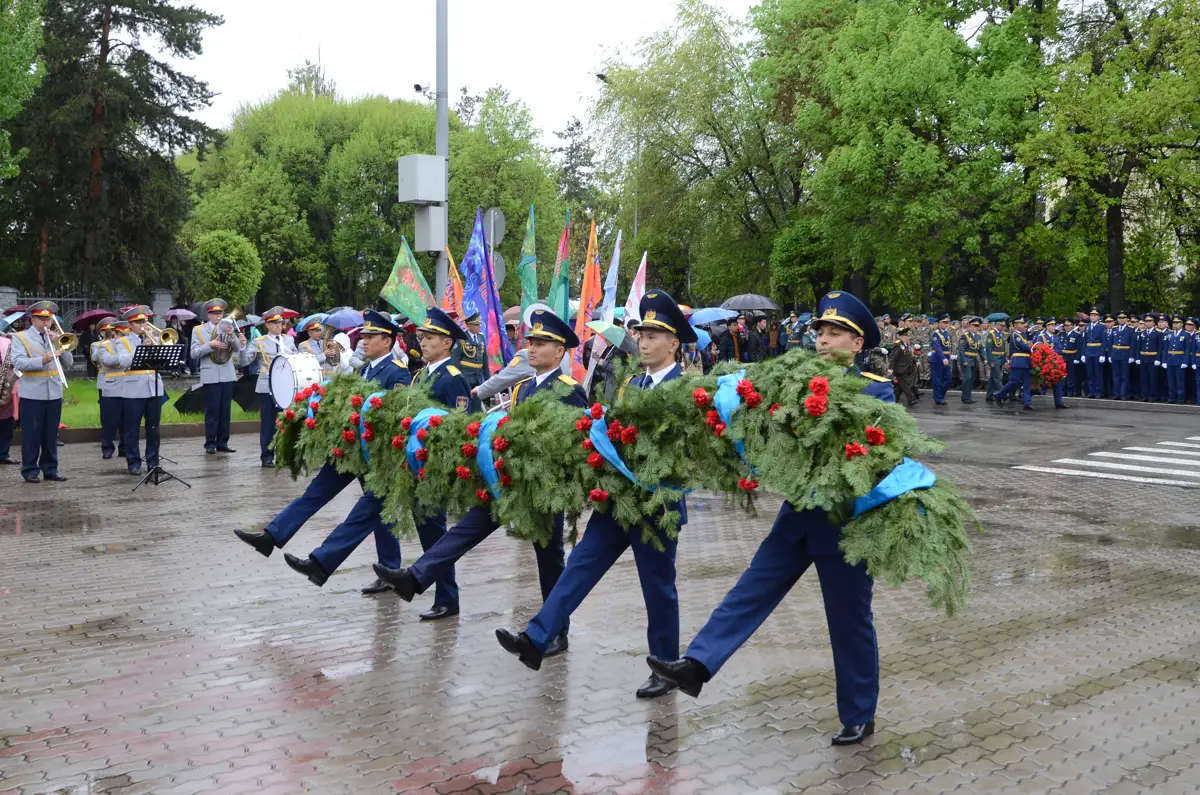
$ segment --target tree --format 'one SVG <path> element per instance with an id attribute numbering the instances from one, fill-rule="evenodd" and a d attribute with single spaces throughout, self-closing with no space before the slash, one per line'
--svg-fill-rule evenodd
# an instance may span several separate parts
<path id="1" fill-rule="evenodd" d="M 254 245 L 240 234 L 226 230 L 215 230 L 200 235 L 190 260 L 198 267 L 201 295 L 223 298 L 233 305 L 244 305 L 250 302 L 258 290 L 263 278 L 262 264 Z"/>
<path id="2" fill-rule="evenodd" d="M 287 91 L 293 93 L 313 98 L 320 97 L 337 97 L 336 83 L 328 77 L 323 65 L 319 61 L 314 63 L 306 59 L 302 66 L 287 71 L 289 82 Z"/>
<path id="3" fill-rule="evenodd" d="M 5 123 L 19 113 L 23 104 L 27 101 L 42 78 L 42 70 L 37 58 L 37 52 L 42 40 L 41 20 L 42 0 L 3 0 L 0 4 L 0 124 Z M 9 130 L 0 127 L 0 180 L 12 179 L 18 172 L 18 164 L 25 154 L 24 150 L 12 151 Z"/>

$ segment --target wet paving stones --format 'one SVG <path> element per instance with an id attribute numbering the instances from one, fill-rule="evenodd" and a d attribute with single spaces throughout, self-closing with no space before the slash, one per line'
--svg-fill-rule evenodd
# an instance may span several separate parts
<path id="1" fill-rule="evenodd" d="M 532 673 L 496 645 L 494 628 L 524 624 L 540 604 L 534 555 L 527 545 L 497 533 L 458 566 L 463 613 L 445 622 L 418 622 L 432 595 L 405 604 L 391 595 L 361 597 L 375 552 L 368 541 L 321 590 L 287 568 L 278 552 L 267 560 L 233 538 L 232 529 L 266 521 L 304 485 L 259 467 L 251 437 L 236 440 L 247 453 L 207 458 L 194 440 L 168 440 L 164 450 L 193 489 L 170 483 L 129 493 L 134 481 L 90 446 L 72 444 L 61 452 L 68 484 L 0 485 L 0 793 L 294 793 L 456 792 L 851 793 L 1196 793 L 1200 782 L 1200 490 L 1015 471 L 1013 464 L 1198 434 L 1184 417 L 1090 409 L 1029 419 L 980 407 L 973 412 L 917 410 L 925 427 L 949 443 L 930 465 L 962 486 L 979 512 L 969 609 L 955 620 L 934 614 L 918 585 L 875 591 L 882 674 L 878 732 L 860 747 L 832 748 L 828 736 L 837 729 L 832 663 L 817 579 L 808 575 L 696 701 L 677 694 L 648 703 L 632 696 L 647 674 L 644 608 L 632 559 L 623 558 L 573 617 L 570 650 Z M 743 517 L 708 495 L 697 495 L 677 558 L 685 644 L 740 574 L 769 525 L 778 503 L 764 497 L 758 517 Z M 353 485 L 297 535 L 288 551 L 307 554 L 351 507 L 359 492 Z M 404 541 L 407 562 L 420 548 Z"/>

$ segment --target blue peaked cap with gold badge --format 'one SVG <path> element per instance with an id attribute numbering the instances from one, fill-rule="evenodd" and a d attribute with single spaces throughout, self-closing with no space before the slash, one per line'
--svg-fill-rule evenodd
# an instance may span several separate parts
<path id="1" fill-rule="evenodd" d="M 824 323 L 834 323 L 850 330 L 864 338 L 864 351 L 878 347 L 881 340 L 880 332 L 868 307 L 857 297 L 845 291 L 833 291 L 825 295 L 818 304 L 818 315 L 811 324 L 817 329 Z"/>
<path id="2" fill-rule="evenodd" d="M 698 339 L 694 329 L 689 325 L 682 311 L 671 295 L 662 290 L 655 289 L 645 293 L 639 304 L 639 312 L 641 319 L 633 328 L 640 330 L 649 330 L 666 331 L 674 335 L 684 344 L 696 343 Z"/>
<path id="3" fill-rule="evenodd" d="M 467 338 L 461 327 L 442 309 L 434 307 L 427 310 L 427 317 L 424 323 L 417 327 L 416 331 L 448 336 L 453 339 L 466 340 Z"/>
<path id="4" fill-rule="evenodd" d="M 529 327 L 526 333 L 526 339 L 540 339 L 558 343 L 570 349 L 578 346 L 580 342 L 577 336 L 567 323 L 560 318 L 552 311 L 544 309 L 534 309 L 529 314 Z"/>
<path id="5" fill-rule="evenodd" d="M 364 324 L 361 334 L 379 334 L 393 336 L 400 331 L 389 315 L 373 310 L 366 310 L 364 313 Z"/>

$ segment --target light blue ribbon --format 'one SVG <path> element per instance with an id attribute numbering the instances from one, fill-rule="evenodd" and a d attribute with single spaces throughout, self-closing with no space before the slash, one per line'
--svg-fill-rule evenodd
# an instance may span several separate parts
<path id="1" fill-rule="evenodd" d="M 361 437 L 365 433 L 366 425 L 366 416 L 370 408 L 370 400 L 376 397 L 383 398 L 387 393 L 382 391 L 371 394 L 366 400 L 360 410 L 359 436 L 363 456 L 366 462 L 370 462 L 370 455 L 367 448 L 367 441 Z"/>
<path id="2" fill-rule="evenodd" d="M 734 373 L 718 377 L 718 386 L 713 399 L 714 408 L 727 428 L 731 425 L 731 419 L 734 411 L 743 404 L 743 397 L 737 393 L 737 383 L 745 377 L 746 372 L 744 369 Z M 750 469 L 752 473 L 756 471 L 746 460 L 744 453 L 744 444 L 740 439 L 733 442 L 735 450 L 741 459 Z"/>
<path id="3" fill-rule="evenodd" d="M 476 458 L 479 471 L 489 488 L 498 500 L 501 496 L 500 476 L 495 468 L 492 444 L 493 433 L 498 429 L 500 420 L 507 416 L 507 412 L 494 412 L 486 415 L 480 423 Z"/>
<path id="4" fill-rule="evenodd" d="M 857 517 L 904 494 L 915 490 L 932 488 L 936 481 L 935 473 L 922 464 L 906 457 L 878 484 L 870 492 L 855 500 L 853 516 Z"/>
<path id="5" fill-rule="evenodd" d="M 312 419 L 315 413 L 312 404 L 314 402 L 319 404 L 323 396 L 319 393 L 314 393 L 306 403 L 307 409 L 307 418 Z"/>
<path id="6" fill-rule="evenodd" d="M 406 446 L 406 456 L 410 469 L 415 473 L 419 473 L 425 464 L 417 460 L 416 453 L 425 446 L 418 438 L 418 432 L 427 428 L 430 419 L 435 416 L 445 416 L 448 412 L 444 409 L 429 407 L 419 412 L 410 425 L 409 432 L 410 434 Z"/>
<path id="7" fill-rule="evenodd" d="M 606 418 L 602 416 L 599 420 L 593 418 L 589 437 L 593 444 L 595 450 L 610 464 L 619 472 L 625 476 L 634 484 L 641 486 L 639 481 L 625 464 L 607 434 L 608 428 Z M 586 416 L 591 417 L 590 412 Z"/>

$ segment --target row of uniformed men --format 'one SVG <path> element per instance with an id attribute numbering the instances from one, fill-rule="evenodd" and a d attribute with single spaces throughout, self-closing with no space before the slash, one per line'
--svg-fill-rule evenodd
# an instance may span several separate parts
<path id="1" fill-rule="evenodd" d="M 871 612 L 872 582 L 864 565 L 850 566 L 838 548 L 839 529 L 820 511 L 796 511 L 786 502 L 748 569 L 681 657 L 679 653 L 679 613 L 676 583 L 676 541 L 668 540 L 659 548 L 624 530 L 607 511 L 594 510 L 579 543 L 564 563 L 561 515 L 556 520 L 554 537 L 545 549 L 535 547 L 544 606 L 521 631 L 497 630 L 498 643 L 535 671 L 546 657 L 567 651 L 570 616 L 627 549 L 632 549 L 647 613 L 651 676 L 637 691 L 639 698 L 659 697 L 677 688 L 694 696 L 763 622 L 808 567 L 815 564 L 822 585 L 836 671 L 838 712 L 844 727 L 832 739 L 838 745 L 857 743 L 872 733 L 879 688 L 878 651 Z M 347 517 L 306 559 L 285 553 L 286 563 L 320 587 L 366 536 L 374 534 L 379 561 L 375 568 L 379 579 L 364 588 L 364 594 L 392 589 L 406 602 L 433 586 L 434 604 L 421 620 L 436 620 L 459 614 L 459 596 L 454 567 L 458 560 L 498 528 L 486 507 L 471 510 L 447 531 L 445 512 L 414 516 L 424 554 L 408 568 L 402 567 L 399 544 L 380 514 L 380 499 L 367 490 Z M 626 388 L 650 389 L 680 376 L 679 349 L 697 338 L 673 298 L 662 290 L 649 290 L 640 302 L 639 347 L 645 373 L 627 380 Z M 526 359 L 534 374 L 513 389 L 516 404 L 562 382 L 568 386 L 559 399 L 582 410 L 587 404 L 582 388 L 558 369 L 564 353 L 579 343 L 570 327 L 550 311 L 534 310 L 528 321 Z M 864 348 L 879 345 L 878 332 L 865 305 L 848 293 L 836 292 L 823 297 L 815 327 L 819 354 L 847 362 Z M 237 530 L 237 537 L 266 557 L 286 545 L 302 525 L 354 479 L 326 464 L 300 496 L 259 531 Z M 433 392 L 448 409 L 466 409 L 469 392 L 460 372 L 447 362 L 454 340 L 463 333 L 446 314 L 435 308 L 417 332 L 428 365 L 417 378 L 431 381 Z M 397 329 L 386 316 L 370 313 L 363 333 L 368 361 L 359 372 L 386 389 L 406 386 L 408 374 L 389 354 Z M 894 400 L 888 378 L 867 375 L 866 393 L 886 402 Z M 681 526 L 687 522 L 686 500 L 680 499 Z"/>

